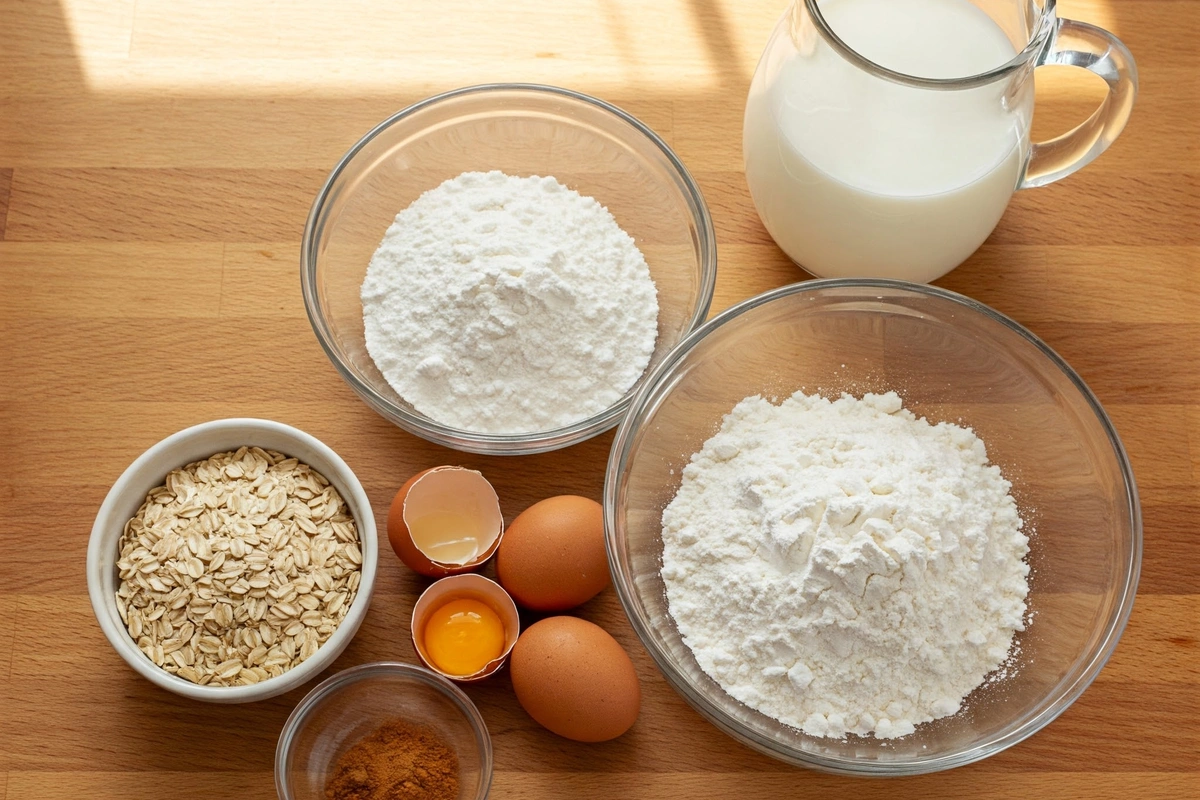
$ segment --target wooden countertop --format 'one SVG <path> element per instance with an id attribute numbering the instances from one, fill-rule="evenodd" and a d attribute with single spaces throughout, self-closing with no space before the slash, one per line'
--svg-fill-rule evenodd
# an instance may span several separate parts
<path id="1" fill-rule="evenodd" d="M 264 416 L 299 426 L 333 446 L 361 476 L 380 521 L 398 484 L 424 466 L 460 461 L 493 476 L 509 518 L 543 495 L 570 492 L 599 498 L 611 433 L 563 452 L 506 461 L 451 453 L 403 433 L 369 411 L 337 376 L 309 330 L 297 286 L 298 249 L 307 208 L 332 164 L 365 130 L 413 100 L 461 85 L 499 80 L 550 82 L 595 94 L 638 115 L 671 144 L 696 176 L 712 209 L 721 255 L 714 310 L 803 277 L 777 250 L 756 218 L 740 169 L 741 113 L 750 75 L 784 0 L 662 0 L 363 2 L 181 0 L 0 0 L 0 441 L 0 799 L 272 798 L 272 755 L 282 722 L 311 685 L 266 703 L 226 708 L 193 703 L 154 688 L 123 664 L 102 636 L 88 603 L 82 565 L 92 519 L 109 485 L 142 449 L 188 424 L 226 416 Z M 668 687 L 634 637 L 610 589 L 580 612 L 612 631 L 634 657 L 646 697 L 640 721 L 627 736 L 602 746 L 577 745 L 542 731 L 518 708 L 506 676 L 470 689 L 495 736 L 495 800 L 658 798 L 1200 798 L 1200 536 L 1200 93 L 1200 2 L 1190 0 L 1062 0 L 1062 14 L 1111 28 L 1132 48 L 1141 69 L 1142 91 L 1130 125 L 1111 151 L 1081 173 L 1051 187 L 1019 193 L 988 244 L 939 284 L 980 299 L 1033 329 L 1074 366 L 1105 404 L 1129 450 L 1144 504 L 1145 558 L 1136 608 L 1115 655 L 1091 688 L 1059 719 L 1027 741 L 979 764 L 938 775 L 884 782 L 847 780 L 785 766 L 736 744 L 700 718 Z M 371 614 L 334 670 L 377 659 L 414 660 L 406 629 L 417 580 L 385 550 Z M 1084 76 L 1039 73 L 1038 138 L 1081 120 L 1101 94 Z"/>

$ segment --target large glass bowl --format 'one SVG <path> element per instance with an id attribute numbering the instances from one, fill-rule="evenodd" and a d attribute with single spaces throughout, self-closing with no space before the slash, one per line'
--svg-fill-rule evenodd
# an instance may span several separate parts
<path id="1" fill-rule="evenodd" d="M 716 245 L 711 219 L 698 187 L 670 148 L 644 124 L 618 108 L 582 94 L 548 86 L 504 84 L 464 88 L 426 99 L 392 116 L 364 136 L 337 164 L 315 201 L 305 228 L 301 257 L 302 292 L 310 320 L 321 346 L 344 379 L 369 406 L 399 427 L 434 442 L 465 451 L 503 455 L 544 452 L 578 443 L 617 424 L 642 380 L 671 348 L 706 318 L 716 274 Z M 397 213 L 426 191 L 466 171 L 500 170 L 511 175 L 548 175 L 605 205 L 644 253 L 658 292 L 659 312 L 657 344 L 642 378 L 620 400 L 599 413 L 568 426 L 534 433 L 505 435 L 470 432 L 443 425 L 418 412 L 391 388 L 374 364 L 365 347 L 360 289 L 371 257 Z"/>
<path id="2" fill-rule="evenodd" d="M 714 318 L 680 344 L 647 380 L 616 435 L 603 490 L 609 562 L 616 590 L 637 634 L 674 689 L 716 726 L 751 747 L 791 763 L 849 775 L 902 775 L 929 772 L 970 763 L 1016 744 L 1049 723 L 1086 689 L 1113 651 L 1131 610 L 1140 568 L 1141 517 L 1133 475 L 1116 432 L 1092 392 L 1051 349 L 1015 322 L 968 298 L 932 287 L 887 280 L 819 280 L 788 286 L 748 300 Z M 896 390 L 916 415 L 971 426 L 986 444 L 990 458 L 1008 478 L 1030 533 L 1030 625 L 1019 635 L 1015 675 L 975 690 L 957 715 L 918 726 L 912 735 L 890 740 L 851 736 L 841 740 L 812 737 L 736 702 L 701 670 L 670 617 L 661 575 L 661 513 L 678 489 L 682 469 L 738 401 L 755 394 L 781 399 L 799 390 L 830 395 Z"/>
<path id="3" fill-rule="evenodd" d="M 484 720 L 471 700 L 450 681 L 422 667 L 396 662 L 376 662 L 347 669 L 323 681 L 296 706 L 280 734 L 275 757 L 275 781 L 279 800 L 326 800 L 325 786 L 340 758 L 349 748 L 384 724 L 398 719 L 433 730 L 454 752 L 459 766 L 459 800 L 484 800 L 488 795 L 493 769 L 492 743 Z"/>

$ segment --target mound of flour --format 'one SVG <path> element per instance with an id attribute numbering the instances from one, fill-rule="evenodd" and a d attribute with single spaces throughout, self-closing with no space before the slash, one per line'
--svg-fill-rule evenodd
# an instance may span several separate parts
<path id="1" fill-rule="evenodd" d="M 736 699 L 780 721 L 816 736 L 840 737 L 848 733 L 890 738 L 910 734 L 917 724 L 956 713 L 964 697 L 1006 660 L 1015 630 L 1022 630 L 1027 590 L 1027 539 L 1008 483 L 988 460 L 983 442 L 970 430 L 946 422 L 934 426 L 906 411 L 896 393 L 829 400 L 797 393 L 776 406 L 756 395 L 740 402 L 684 469 L 681 488 L 663 513 L 663 576 L 671 615 L 702 669 Z"/>
<path id="2" fill-rule="evenodd" d="M 547 430 L 578 422 L 613 405 L 631 388 L 647 367 L 657 338 L 658 296 L 642 253 L 601 204 L 564 186 L 552 177 L 513 177 L 496 171 L 464 173 L 428 191 L 397 215 L 371 260 L 361 290 L 366 348 L 390 386 L 420 412 L 445 425 L 483 433 L 521 433 Z"/>

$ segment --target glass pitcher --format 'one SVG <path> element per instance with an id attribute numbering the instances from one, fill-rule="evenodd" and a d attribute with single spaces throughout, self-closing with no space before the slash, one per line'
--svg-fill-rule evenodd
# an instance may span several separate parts
<path id="1" fill-rule="evenodd" d="M 964 261 L 991 233 L 1016 189 L 1041 186 L 1068 175 L 1097 157 L 1118 136 L 1130 115 L 1137 89 L 1136 66 L 1127 48 L 1109 32 L 1090 25 L 1056 17 L 1056 0 L 795 0 L 776 27 L 754 75 L 745 110 L 743 144 L 746 177 L 755 205 L 769 233 L 792 260 L 817 277 L 889 277 L 924 282 L 936 279 Z M 1084 67 L 1106 80 L 1109 93 L 1100 107 L 1076 129 L 1047 142 L 1031 143 L 1035 68 L 1048 63 Z"/>

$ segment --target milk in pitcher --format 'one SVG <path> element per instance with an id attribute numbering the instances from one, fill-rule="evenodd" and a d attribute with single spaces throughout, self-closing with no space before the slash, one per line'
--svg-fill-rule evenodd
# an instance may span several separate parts
<path id="1" fill-rule="evenodd" d="M 1031 89 L 1014 93 L 1006 82 L 953 90 L 918 88 L 889 81 L 854 65 L 810 29 L 807 36 L 785 29 L 764 55 L 748 98 L 744 124 L 744 155 L 747 180 L 761 218 L 780 247 L 798 264 L 821 277 L 864 276 L 930 281 L 962 262 L 985 240 L 998 221 L 1021 178 L 1029 151 L 1028 126 L 1033 100 Z M 961 78 L 987 72 L 1008 62 L 1017 52 L 1003 29 L 967 0 L 827 0 L 819 6 L 830 28 L 854 51 L 886 69 L 923 78 Z"/>

